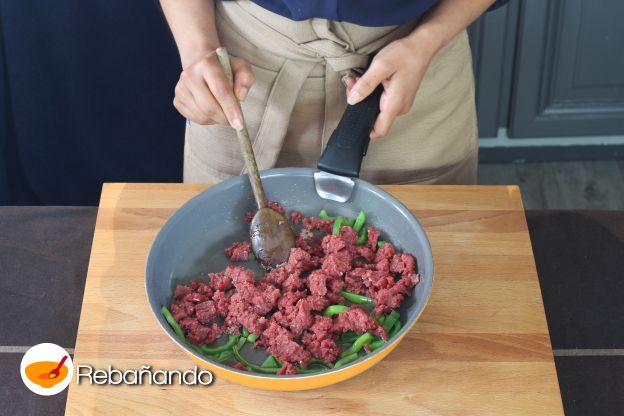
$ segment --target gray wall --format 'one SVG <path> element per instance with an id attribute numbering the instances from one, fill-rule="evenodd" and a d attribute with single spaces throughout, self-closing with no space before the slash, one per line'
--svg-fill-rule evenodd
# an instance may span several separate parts
<path id="1" fill-rule="evenodd" d="M 537 159 L 584 159 L 621 157 L 624 153 L 624 20 L 624 0 L 512 0 L 507 6 L 485 15 L 469 29 L 473 48 L 482 153 L 482 160 Z"/>

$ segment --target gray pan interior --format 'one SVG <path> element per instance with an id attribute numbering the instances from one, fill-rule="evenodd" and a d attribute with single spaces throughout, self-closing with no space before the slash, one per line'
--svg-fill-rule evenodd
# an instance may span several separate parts
<path id="1" fill-rule="evenodd" d="M 245 213 L 256 209 L 247 175 L 230 179 L 199 194 L 177 210 L 165 224 L 155 239 L 148 257 L 146 275 L 146 289 L 151 308 L 163 328 L 176 340 L 176 336 L 159 311 L 161 306 L 170 304 L 174 288 L 177 284 L 200 278 L 199 273 L 221 271 L 229 264 L 223 250 L 234 241 L 241 241 L 248 238 L 248 224 L 244 221 Z M 366 211 L 368 225 L 373 225 L 381 230 L 381 239 L 392 242 L 398 249 L 409 252 L 416 258 L 421 281 L 414 289 L 414 295 L 405 299 L 400 310 L 403 327 L 400 334 L 419 316 L 425 305 L 431 289 L 433 276 L 433 262 L 430 245 L 423 229 L 416 219 L 403 204 L 381 189 L 362 180 L 358 180 L 349 202 L 341 203 L 320 198 L 315 191 L 313 179 L 313 169 L 297 168 L 285 168 L 263 171 L 261 176 L 268 199 L 282 204 L 288 214 L 292 210 L 299 210 L 306 216 L 316 216 L 322 208 L 332 215 L 355 217 L 360 210 Z M 254 362 L 261 363 L 267 355 L 259 349 L 255 351 L 246 346 L 243 353 Z M 237 263 L 255 269 L 257 278 L 264 273 L 255 262 Z M 386 346 L 358 359 L 353 365 L 381 351 Z M 190 348 L 178 340 L 179 344 L 193 354 L 205 359 Z M 225 364 L 213 363 L 237 372 Z M 258 377 L 276 377 L 272 375 L 257 374 Z M 305 377 L 310 375 L 289 376 Z"/>

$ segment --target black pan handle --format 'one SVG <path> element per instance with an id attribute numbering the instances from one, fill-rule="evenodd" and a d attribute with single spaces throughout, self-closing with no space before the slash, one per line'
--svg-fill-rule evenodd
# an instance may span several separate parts
<path id="1" fill-rule="evenodd" d="M 379 104 L 384 87 L 380 84 L 370 95 L 360 102 L 354 105 L 348 105 L 337 127 L 332 134 L 325 149 L 318 162 L 317 166 L 320 170 L 343 176 L 354 177 L 359 177 L 362 160 L 367 151 L 370 139 L 370 133 L 380 110 Z"/>

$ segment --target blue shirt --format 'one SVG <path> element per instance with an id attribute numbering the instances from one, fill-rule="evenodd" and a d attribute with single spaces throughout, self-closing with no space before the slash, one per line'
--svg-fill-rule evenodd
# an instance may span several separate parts
<path id="1" fill-rule="evenodd" d="M 364 26 L 386 26 L 403 24 L 419 17 L 436 4 L 438 0 L 251 0 L 268 10 L 294 20 L 304 20 L 315 17 L 352 23 Z M 510 0 L 497 0 L 491 9 L 496 8 L 507 3 Z"/>

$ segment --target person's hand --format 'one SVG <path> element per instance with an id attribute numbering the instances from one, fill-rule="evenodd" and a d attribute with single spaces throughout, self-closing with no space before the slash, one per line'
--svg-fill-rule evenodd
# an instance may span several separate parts
<path id="1" fill-rule="evenodd" d="M 214 51 L 189 65 L 182 71 L 180 78 L 175 88 L 175 96 L 173 103 L 176 109 L 186 118 L 201 125 L 218 124 L 230 125 L 237 130 L 242 129 L 242 116 L 236 99 L 244 100 L 255 79 L 250 64 L 244 59 L 231 56 L 230 60 L 233 73 L 234 89 L 230 84 Z"/>
<path id="2" fill-rule="evenodd" d="M 356 104 L 366 97 L 381 83 L 384 88 L 380 101 L 380 111 L 370 135 L 371 139 L 380 138 L 386 136 L 397 117 L 407 113 L 411 108 L 416 94 L 433 54 L 429 48 L 420 47 L 412 37 L 406 37 L 395 41 L 380 50 L 375 56 L 366 72 L 361 77 L 355 78 L 351 76 L 344 79 L 347 90 L 347 100 L 349 104 Z"/>

